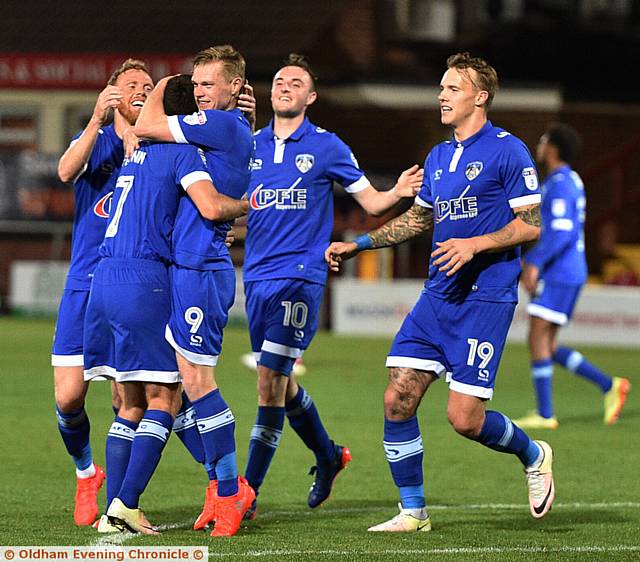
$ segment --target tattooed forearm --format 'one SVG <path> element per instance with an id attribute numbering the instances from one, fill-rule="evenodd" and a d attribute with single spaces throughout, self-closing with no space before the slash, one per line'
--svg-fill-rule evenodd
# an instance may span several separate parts
<path id="1" fill-rule="evenodd" d="M 541 222 L 540 205 L 536 205 L 529 207 L 524 207 L 516 211 L 516 216 L 520 218 L 522 221 L 531 226 L 539 227 L 541 226 Z"/>
<path id="2" fill-rule="evenodd" d="M 513 223 L 509 223 L 501 229 L 497 231 L 487 234 L 487 238 L 488 237 L 502 247 L 511 243 L 516 233 L 516 229 Z"/>
<path id="3" fill-rule="evenodd" d="M 369 233 L 370 238 L 374 248 L 380 248 L 395 245 L 412 238 L 419 234 L 428 230 L 433 227 L 433 213 L 431 209 L 414 204 L 411 208 L 401 215 L 393 219 L 381 227 Z"/>

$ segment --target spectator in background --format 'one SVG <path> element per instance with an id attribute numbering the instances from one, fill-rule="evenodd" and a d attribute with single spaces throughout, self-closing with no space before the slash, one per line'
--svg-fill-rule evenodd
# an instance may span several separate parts
<path id="1" fill-rule="evenodd" d="M 543 429 L 556 429 L 559 424 L 554 414 L 552 395 L 552 380 L 555 363 L 598 386 L 604 396 L 604 424 L 615 424 L 631 387 L 629 379 L 609 376 L 592 364 L 576 350 L 557 345 L 559 327 L 568 325 L 581 290 L 587 279 L 584 237 L 586 202 L 583 183 L 580 177 L 571 167 L 579 151 L 581 139 L 574 129 L 565 124 L 556 123 L 550 125 L 541 137 L 536 150 L 536 161 L 546 174 L 543 186 L 541 238 L 538 243 L 525 255 L 522 282 L 532 299 L 527 308 L 530 319 L 529 344 L 531 359 L 531 373 L 537 400 L 537 410 L 513 421 L 522 428 Z"/>

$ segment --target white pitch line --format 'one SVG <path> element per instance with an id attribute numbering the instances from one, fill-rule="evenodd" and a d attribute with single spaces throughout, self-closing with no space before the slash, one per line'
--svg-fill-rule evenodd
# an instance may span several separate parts
<path id="1" fill-rule="evenodd" d="M 379 507 L 355 507 L 353 508 L 323 508 L 319 511 L 313 512 L 304 509 L 296 510 L 270 510 L 265 513 L 259 513 L 259 519 L 269 519 L 285 516 L 310 517 L 316 514 L 336 515 L 356 513 L 376 513 L 384 510 Z M 486 504 L 435 504 L 427 506 L 429 511 L 518 510 L 528 510 L 528 504 L 511 504 L 490 503 Z M 571 502 L 563 503 L 554 503 L 554 509 L 612 509 L 623 508 L 640 509 L 640 502 Z M 106 534 L 91 542 L 89 546 L 117 546 L 142 536 L 134 533 L 125 532 Z M 187 520 L 182 522 L 162 525 L 157 528 L 162 531 L 186 527 L 190 528 L 193 521 Z M 450 550 L 439 551 L 430 550 L 428 551 L 416 551 L 417 554 L 423 553 L 446 553 Z M 245 554 L 249 556 L 261 556 L 270 554 L 278 554 L 278 551 L 269 551 L 265 554 Z M 306 554 L 306 551 L 291 551 L 291 554 Z M 340 554 L 340 551 L 325 551 L 330 554 Z M 322 554 L 324 551 L 310 552 L 308 554 Z M 640 547 L 627 547 L 632 550 L 639 550 Z M 482 553 L 482 549 L 472 551 Z M 526 550 L 517 550 L 516 552 L 526 552 Z M 218 556 L 218 552 L 209 556 Z M 627 548 L 621 544 L 620 548 Z M 601 548 L 599 547 L 584 547 L 588 548 Z M 458 552 L 451 549 L 452 553 Z M 377 551 L 371 553 L 376 555 Z"/>
<path id="2" fill-rule="evenodd" d="M 359 555 L 363 556 L 384 555 L 415 555 L 458 554 L 492 554 L 525 553 L 529 554 L 544 553 L 607 553 L 640 552 L 640 545 L 613 545 L 608 547 L 598 546 L 587 546 L 573 547 L 569 546 L 551 547 L 463 547 L 420 549 L 399 549 L 363 550 L 359 549 L 343 550 L 289 550 L 285 549 L 256 551 L 248 551 L 240 553 L 231 553 L 209 552 L 209 558 L 244 557 L 257 558 L 267 556 L 347 556 Z"/>
<path id="3" fill-rule="evenodd" d="M 311 517 L 317 513 L 332 514 L 336 515 L 354 513 L 368 513 L 381 512 L 385 508 L 377 507 L 354 507 L 352 508 L 322 508 L 317 511 L 301 510 L 270 510 L 263 513 L 259 511 L 258 518 L 265 519 L 290 515 Z M 489 503 L 487 504 L 439 504 L 427 505 L 427 511 L 451 511 L 462 510 L 466 511 L 473 510 L 529 510 L 528 504 L 511 504 Z M 623 508 L 640 509 L 640 502 L 568 502 L 566 503 L 558 502 L 553 505 L 554 510 L 561 509 L 590 509 Z"/>
<path id="4" fill-rule="evenodd" d="M 113 533 L 105 533 L 96 540 L 92 542 L 88 545 L 94 547 L 107 546 L 118 546 L 124 544 L 126 541 L 148 535 L 146 535 L 128 532 L 115 532 Z M 192 524 L 192 520 L 189 520 L 181 522 L 157 526 L 160 532 L 172 529 L 180 528 L 185 526 L 190 528 Z"/>

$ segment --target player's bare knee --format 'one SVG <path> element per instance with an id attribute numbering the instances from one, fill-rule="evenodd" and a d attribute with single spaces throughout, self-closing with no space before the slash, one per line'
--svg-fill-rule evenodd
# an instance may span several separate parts
<path id="1" fill-rule="evenodd" d="M 258 372 L 258 378 L 257 385 L 260 405 L 265 406 L 283 406 L 285 398 L 288 381 L 288 377 L 271 369 L 259 367 Z"/>
<path id="2" fill-rule="evenodd" d="M 480 434 L 482 427 L 483 420 L 478 418 L 478 416 L 472 415 L 464 411 L 455 410 L 454 408 L 449 407 L 447 412 L 448 416 L 448 421 L 457 433 L 469 439 L 476 440 Z"/>
<path id="3" fill-rule="evenodd" d="M 429 384 L 429 379 L 422 373 L 410 368 L 393 367 L 389 369 L 389 382 L 384 394 L 384 403 L 385 415 L 390 419 L 407 419 L 414 415 Z"/>
<path id="4" fill-rule="evenodd" d="M 56 408 L 63 413 L 68 413 L 82 409 L 84 407 L 85 399 L 84 393 L 80 396 L 64 391 L 58 391 L 56 388 L 55 396 Z"/>

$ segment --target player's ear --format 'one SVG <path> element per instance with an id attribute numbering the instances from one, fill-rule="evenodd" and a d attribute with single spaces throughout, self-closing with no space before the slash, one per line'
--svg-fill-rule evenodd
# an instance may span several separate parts
<path id="1" fill-rule="evenodd" d="M 239 95 L 241 90 L 242 89 L 244 85 L 244 81 L 243 80 L 240 76 L 236 76 L 231 82 L 232 90 L 232 94 L 234 97 Z"/>
<path id="2" fill-rule="evenodd" d="M 475 104 L 478 107 L 485 105 L 488 99 L 488 92 L 485 90 L 481 90 L 476 93 Z"/>
<path id="3" fill-rule="evenodd" d="M 317 94 L 316 91 L 311 91 L 308 95 L 306 105 L 308 106 L 315 102 L 317 98 Z"/>

